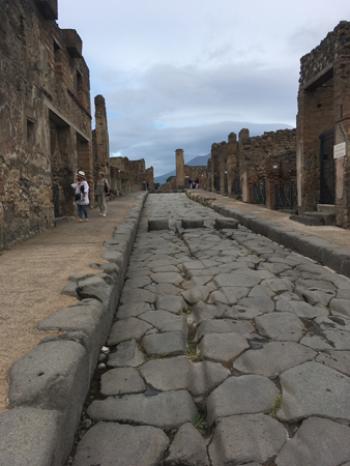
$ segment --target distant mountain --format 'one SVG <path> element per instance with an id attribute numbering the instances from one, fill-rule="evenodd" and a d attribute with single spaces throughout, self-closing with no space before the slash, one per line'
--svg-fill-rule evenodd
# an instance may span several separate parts
<path id="1" fill-rule="evenodd" d="M 209 154 L 202 156 L 198 156 L 192 159 L 188 162 L 186 164 L 190 166 L 207 166 L 207 163 L 210 157 L 210 154 Z"/>
<path id="2" fill-rule="evenodd" d="M 190 166 L 207 166 L 207 163 L 210 157 L 210 154 L 209 154 L 202 156 L 198 156 L 185 163 Z M 172 176 L 176 176 L 176 170 L 167 173 L 154 178 L 156 183 L 164 184 L 168 178 Z"/>

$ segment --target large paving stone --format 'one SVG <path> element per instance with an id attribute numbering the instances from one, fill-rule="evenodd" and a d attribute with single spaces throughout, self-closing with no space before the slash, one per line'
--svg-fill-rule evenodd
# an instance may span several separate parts
<path id="1" fill-rule="evenodd" d="M 262 296 L 248 296 L 248 297 L 241 299 L 237 305 L 233 307 L 232 316 L 238 317 L 242 319 L 253 319 L 258 316 L 274 311 L 275 306 L 274 302 L 271 298 Z"/>
<path id="2" fill-rule="evenodd" d="M 293 290 L 293 285 L 291 281 L 285 278 L 272 278 L 264 280 L 261 284 L 261 285 L 270 289 L 273 293 L 281 293 L 291 291 Z"/>
<path id="3" fill-rule="evenodd" d="M 140 275 L 126 280 L 124 287 L 128 289 L 132 289 L 143 288 L 148 285 L 152 282 L 149 276 L 145 274 L 146 275 Z"/>
<path id="4" fill-rule="evenodd" d="M 255 328 L 249 322 L 227 319 L 213 319 L 201 322 L 198 327 L 196 334 L 196 339 L 199 340 L 204 336 L 213 333 L 217 334 L 220 333 L 236 333 L 245 336 L 253 332 Z"/>
<path id="5" fill-rule="evenodd" d="M 299 286 L 296 287 L 296 292 L 302 296 L 308 302 L 313 305 L 328 306 L 330 300 L 336 296 L 336 293 L 333 291 L 329 291 L 317 289 L 309 289 Z"/>
<path id="6" fill-rule="evenodd" d="M 214 280 L 218 287 L 253 287 L 259 284 L 262 279 L 258 272 L 254 270 L 249 270 L 245 269 L 244 271 L 235 271 L 231 273 L 223 273 L 216 276 Z"/>
<path id="7" fill-rule="evenodd" d="M 177 296 L 181 294 L 182 290 L 182 288 L 177 287 L 171 284 L 166 283 L 162 284 L 154 284 L 150 285 L 149 285 L 145 288 L 152 292 L 158 296 L 169 296 L 169 295 L 173 296 Z"/>
<path id="8" fill-rule="evenodd" d="M 164 466 L 209 466 L 209 461 L 206 447 L 206 443 L 198 431 L 194 428 L 192 424 L 188 423 L 180 427 L 174 438 L 169 450 L 169 454 L 164 463 Z"/>
<path id="9" fill-rule="evenodd" d="M 203 303 L 208 297 L 210 292 L 210 288 L 205 286 L 195 286 L 183 292 L 182 295 L 186 302 L 192 305 L 202 301 Z"/>
<path id="10" fill-rule="evenodd" d="M 232 305 L 237 304 L 238 300 L 248 295 L 249 291 L 249 288 L 241 287 L 223 287 L 218 290 L 211 293 L 209 300 L 210 303 L 219 304 L 223 304 Z"/>
<path id="11" fill-rule="evenodd" d="M 316 361 L 320 363 L 324 364 L 336 370 L 345 374 L 346 375 L 350 376 L 350 351 L 344 351 L 328 350 L 321 353 L 316 357 Z"/>
<path id="12" fill-rule="evenodd" d="M 0 466 L 37 466 L 58 465 L 59 459 L 55 452 L 57 445 L 59 418 L 59 412 L 52 410 L 44 410 L 24 407 L 6 411 L 0 414 Z"/>
<path id="13" fill-rule="evenodd" d="M 209 361 L 203 361 L 201 362 L 192 363 L 190 372 L 189 377 L 189 389 L 194 396 L 200 396 L 205 395 L 210 392 L 230 375 L 230 371 L 222 366 L 222 364 L 216 363 Z"/>
<path id="14" fill-rule="evenodd" d="M 117 347 L 117 351 L 109 355 L 107 365 L 113 367 L 136 367 L 141 365 L 144 361 L 144 354 L 139 350 L 136 340 L 130 340 L 125 342 L 120 343 Z"/>
<path id="15" fill-rule="evenodd" d="M 193 316 L 196 322 L 200 323 L 205 320 L 209 320 L 218 318 L 222 317 L 228 308 L 223 305 L 218 305 L 208 304 L 200 302 L 192 307 Z"/>
<path id="16" fill-rule="evenodd" d="M 149 303 L 138 302 L 140 303 L 135 303 L 125 304 L 118 307 L 117 314 L 118 319 L 125 319 L 133 317 L 136 317 L 152 309 Z"/>
<path id="17" fill-rule="evenodd" d="M 153 360 L 146 362 L 140 369 L 142 375 L 148 384 L 154 388 L 161 391 L 167 391 L 184 389 L 189 390 L 195 396 L 202 396 L 208 393 L 226 379 L 230 375 L 230 371 L 220 364 L 207 361 L 194 363 L 185 357 L 179 356 L 180 357 Z"/>
<path id="18" fill-rule="evenodd" d="M 131 339 L 140 340 L 146 332 L 152 328 L 151 325 L 139 319 L 135 318 L 131 318 L 127 319 L 118 321 L 112 326 L 111 333 L 108 340 L 108 345 L 116 345 L 120 343 Z"/>
<path id="19" fill-rule="evenodd" d="M 341 465 L 345 466 L 344 462 L 350 460 L 350 427 L 325 419 L 313 417 L 305 420 L 293 438 L 286 443 L 282 449 L 276 460 L 276 466 L 337 466 Z"/>
<path id="20" fill-rule="evenodd" d="M 344 299 L 333 299 L 330 303 L 330 307 L 333 315 L 339 315 L 344 316 L 348 318 L 350 318 L 350 300 Z"/>
<path id="21" fill-rule="evenodd" d="M 298 317 L 302 318 L 311 319 L 322 316 L 327 316 L 329 313 L 326 307 L 322 306 L 313 306 L 303 301 L 294 301 L 289 299 L 289 298 L 282 297 L 276 301 L 276 310 L 280 312 L 288 312 L 296 314 Z"/>
<path id="22" fill-rule="evenodd" d="M 237 359 L 234 364 L 234 368 L 243 373 L 250 373 L 262 375 L 269 377 L 273 377 L 290 368 L 301 364 L 306 361 L 313 359 L 317 355 L 314 351 L 302 345 L 292 342 L 271 342 L 264 345 L 262 349 L 254 350 L 250 350 L 246 352 Z"/>
<path id="23" fill-rule="evenodd" d="M 146 388 L 145 384 L 139 373 L 136 369 L 132 368 L 118 368 L 107 371 L 103 374 L 101 378 L 101 393 L 106 396 L 111 395 L 120 395 L 132 393 L 138 393 L 143 392 Z"/>
<path id="24" fill-rule="evenodd" d="M 96 400 L 89 406 L 88 411 L 89 416 L 96 420 L 117 421 L 125 423 L 142 424 L 150 425 L 166 429 L 171 429 L 179 427 L 188 422 L 192 422 L 197 414 L 197 410 L 193 401 L 189 393 L 181 390 L 179 391 L 170 391 L 161 393 L 154 396 L 136 395 L 129 395 L 119 398 L 109 397 L 102 401 Z"/>
<path id="25" fill-rule="evenodd" d="M 165 311 L 158 310 L 156 311 L 150 311 L 146 313 L 139 316 L 139 318 L 149 323 L 160 331 L 163 332 L 168 332 L 179 331 L 185 333 L 187 332 L 187 322 L 185 317 L 176 315 Z"/>
<path id="26" fill-rule="evenodd" d="M 250 346 L 247 341 L 243 336 L 236 333 L 212 333 L 204 336 L 201 341 L 199 346 L 202 357 L 209 360 L 221 362 L 226 364 L 231 362 Z"/>
<path id="27" fill-rule="evenodd" d="M 162 430 L 153 427 L 145 426 L 131 426 L 112 423 L 99 422 L 88 431 L 78 445 L 77 452 L 72 466 L 129 466 L 133 465 L 152 466 L 157 466 L 161 460 L 169 444 L 169 439 Z"/>
<path id="28" fill-rule="evenodd" d="M 298 420 L 310 416 L 319 416 L 350 421 L 350 378 L 324 365 L 314 362 L 308 362 L 293 368 L 280 375 L 280 379 L 282 390 L 282 404 L 280 409 L 277 414 L 280 419 L 290 421 Z"/>
<path id="29" fill-rule="evenodd" d="M 159 284 L 166 283 L 172 284 L 176 286 L 178 286 L 182 283 L 183 279 L 183 278 L 179 273 L 171 272 L 167 272 L 163 273 L 152 273 L 151 277 L 153 281 Z"/>
<path id="30" fill-rule="evenodd" d="M 221 419 L 216 427 L 214 437 L 209 449 L 209 453 L 213 466 L 234 465 L 241 465 L 251 462 L 264 463 L 278 453 L 287 439 L 287 433 L 284 427 L 277 421 L 269 416 L 261 414 L 255 415 L 243 415 L 233 416 Z"/>
<path id="31" fill-rule="evenodd" d="M 171 295 L 167 295 L 165 296 L 158 296 L 157 298 L 156 305 L 157 309 L 178 314 L 182 312 L 187 307 L 185 302 L 181 296 Z"/>
<path id="32" fill-rule="evenodd" d="M 189 375 L 191 368 L 191 362 L 186 357 L 181 356 L 173 358 L 157 359 L 151 360 L 145 363 L 140 369 L 142 375 L 148 384 L 154 388 L 161 391 L 165 391 L 185 389 L 189 389 Z"/>
<path id="33" fill-rule="evenodd" d="M 184 354 L 186 351 L 186 340 L 185 336 L 183 332 L 167 332 L 163 333 L 150 335 L 145 336 L 142 341 L 142 345 L 144 349 L 149 356 L 166 356 Z"/>
<path id="34" fill-rule="evenodd" d="M 144 289 L 135 289 L 131 290 L 128 290 L 122 293 L 121 299 L 121 303 L 123 304 L 140 303 L 149 303 L 151 304 L 155 303 L 156 297 L 156 295 L 148 290 Z"/>
<path id="35" fill-rule="evenodd" d="M 295 314 L 290 313 L 274 312 L 276 313 L 266 314 L 255 319 L 257 329 L 260 334 L 273 340 L 282 341 L 299 341 L 302 337 L 305 330 L 303 323 Z"/>
<path id="36" fill-rule="evenodd" d="M 350 333 L 348 330 L 344 330 L 340 328 L 330 328 L 322 330 L 320 335 L 305 336 L 301 341 L 301 343 L 308 346 L 318 350 L 334 349 L 341 350 L 350 350 Z"/>
<path id="37" fill-rule="evenodd" d="M 225 381 L 211 393 L 207 400 L 208 418 L 210 425 L 222 417 L 239 414 L 250 414 L 270 411 L 274 405 L 276 399 L 279 395 L 279 391 L 273 383 L 268 378 L 255 375 L 248 375 L 237 377 L 231 377 Z"/>

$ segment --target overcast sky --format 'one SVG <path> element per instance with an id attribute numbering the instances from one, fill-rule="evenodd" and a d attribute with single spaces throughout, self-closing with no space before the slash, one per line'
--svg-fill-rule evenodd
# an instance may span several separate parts
<path id="1" fill-rule="evenodd" d="M 296 104 L 300 57 L 319 44 L 323 37 L 342 19 L 350 20 L 350 0 L 295 0 L 288 2 L 276 0 L 75 0 L 59 0 L 59 23 L 61 27 L 78 29 L 84 43 L 84 56 L 90 68 L 92 96 L 102 94 L 106 97 L 109 120 L 111 153 L 135 158 L 145 158 L 148 165 L 154 165 L 157 176 L 174 168 L 174 151 L 178 146 L 185 149 L 186 160 L 209 153 L 211 143 L 225 140 L 229 132 L 238 131 L 242 126 L 249 127 L 253 134 L 264 130 L 295 126 Z"/>

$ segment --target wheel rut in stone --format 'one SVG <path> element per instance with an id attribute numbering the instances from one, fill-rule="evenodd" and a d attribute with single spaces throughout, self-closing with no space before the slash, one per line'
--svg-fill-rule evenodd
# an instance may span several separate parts
<path id="1" fill-rule="evenodd" d="M 149 195 L 134 247 L 121 300 L 106 347 L 102 349 L 95 381 L 95 388 L 90 394 L 77 439 L 77 447 L 68 464 L 75 466 L 177 466 L 223 466 L 227 465 L 274 466 L 338 466 L 350 462 L 349 362 L 350 358 L 350 281 L 311 261 L 189 200 L 183 194 Z"/>

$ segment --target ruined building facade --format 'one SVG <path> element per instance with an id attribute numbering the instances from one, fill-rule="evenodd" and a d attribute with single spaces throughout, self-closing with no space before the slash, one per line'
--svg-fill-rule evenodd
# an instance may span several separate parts
<path id="1" fill-rule="evenodd" d="M 337 226 L 350 227 L 350 68 L 350 22 L 343 21 L 323 40 L 321 44 L 301 59 L 300 83 L 298 97 L 297 136 L 297 168 L 298 190 L 298 214 L 303 215 L 316 211 L 322 212 L 323 210 L 335 213 Z"/>
<path id="2" fill-rule="evenodd" d="M 130 160 L 126 157 L 112 157 L 109 159 L 111 187 L 113 194 L 118 195 L 125 194 L 142 190 L 147 190 L 152 191 L 154 188 L 154 172 L 153 167 L 146 168 L 145 159 L 134 160 Z"/>
<path id="3" fill-rule="evenodd" d="M 281 130 L 274 132 L 266 132 L 262 136 L 250 137 L 249 129 L 241 129 L 238 139 L 235 133 L 230 134 L 227 141 L 213 144 L 211 150 L 211 155 L 208 165 L 211 190 L 226 195 L 233 196 L 246 202 L 262 204 L 272 209 L 280 208 L 294 210 L 296 206 L 296 130 Z"/>
<path id="4" fill-rule="evenodd" d="M 85 171 L 92 187 L 94 174 L 92 151 L 89 70 L 82 55 L 82 42 L 77 32 L 71 29 L 60 29 L 57 24 L 57 0 L 1 0 L 0 49 L 0 221 L 0 246 L 8 245 L 14 240 L 27 237 L 53 224 L 55 218 L 72 214 L 74 209 L 71 185 L 75 172 L 79 169 Z"/>

